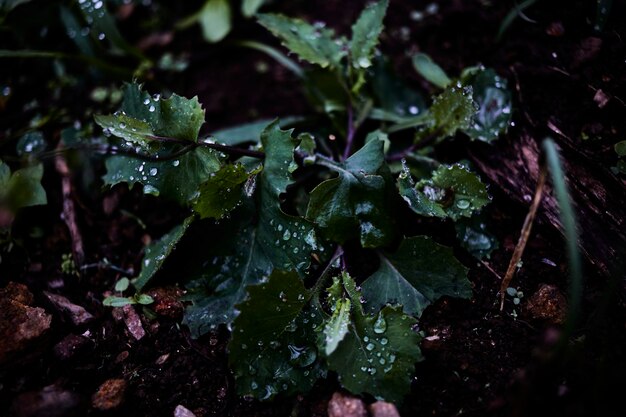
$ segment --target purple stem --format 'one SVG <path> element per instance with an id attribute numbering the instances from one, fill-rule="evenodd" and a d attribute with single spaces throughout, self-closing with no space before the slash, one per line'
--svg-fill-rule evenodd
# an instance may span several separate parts
<path id="1" fill-rule="evenodd" d="M 342 160 L 346 160 L 350 155 L 352 149 L 355 132 L 355 129 L 353 117 L 353 111 L 351 103 L 348 103 L 347 109 L 348 123 L 346 141 L 346 145 L 343 153 Z"/>

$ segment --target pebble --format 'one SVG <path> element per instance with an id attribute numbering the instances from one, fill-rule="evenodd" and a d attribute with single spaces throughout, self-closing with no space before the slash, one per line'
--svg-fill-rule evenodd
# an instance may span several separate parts
<path id="1" fill-rule="evenodd" d="M 12 408 L 12 415 L 16 417 L 63 417 L 81 415 L 78 411 L 81 402 L 79 396 L 74 392 L 65 390 L 55 385 L 45 386 L 41 391 L 33 392 L 26 392 L 21 394 L 13 401 Z"/>
<path id="2" fill-rule="evenodd" d="M 196 417 L 194 413 L 182 405 L 179 405 L 175 408 L 174 413 L 174 417 Z"/>
<path id="3" fill-rule="evenodd" d="M 97 409 L 104 411 L 114 409 L 120 406 L 124 400 L 124 396 L 127 385 L 126 381 L 123 379 L 109 379 L 103 383 L 92 397 L 92 406 Z"/>
<path id="4" fill-rule="evenodd" d="M 76 355 L 81 353 L 85 351 L 89 344 L 91 344 L 91 340 L 89 338 L 82 336 L 73 334 L 69 334 L 54 346 L 53 350 L 56 357 L 61 360 L 64 361 L 71 359 Z"/>
<path id="5" fill-rule="evenodd" d="M 83 307 L 72 303 L 69 299 L 63 296 L 45 291 L 43 293 L 55 308 L 67 319 L 76 326 L 81 326 L 87 324 L 93 320 L 94 316 L 83 308 Z"/>
<path id="6" fill-rule="evenodd" d="M 381 401 L 377 401 L 369 406 L 369 409 L 372 417 L 401 417 L 395 405 L 391 403 Z"/>
<path id="7" fill-rule="evenodd" d="M 547 284 L 541 284 L 539 288 L 528 300 L 525 305 L 524 311 L 533 319 L 548 322 L 554 324 L 561 324 L 565 321 L 567 310 L 567 302 L 566 298 L 563 294 L 556 286 Z"/>
<path id="8" fill-rule="evenodd" d="M 333 395 L 328 405 L 327 411 L 329 417 L 367 417 L 367 412 L 364 404 L 362 400 L 356 397 L 348 396 L 338 392 L 333 394 Z"/>
<path id="9" fill-rule="evenodd" d="M 33 303 L 33 295 L 25 285 L 13 282 L 9 282 L 7 286 L 0 291 L 0 364 L 7 362 L 23 351 L 36 345 L 49 330 L 52 318 L 41 308 L 29 306 Z"/>

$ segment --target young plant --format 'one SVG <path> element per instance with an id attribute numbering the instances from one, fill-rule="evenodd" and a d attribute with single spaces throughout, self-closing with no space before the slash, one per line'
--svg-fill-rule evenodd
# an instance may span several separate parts
<path id="1" fill-rule="evenodd" d="M 187 281 L 190 302 L 184 320 L 195 338 L 223 324 L 230 330 L 229 359 L 240 394 L 268 400 L 278 394 L 303 393 L 332 370 L 346 389 L 399 403 L 409 390 L 415 363 L 422 360 L 416 326 L 424 308 L 444 296 L 470 298 L 472 292 L 466 269 L 453 255 L 452 250 L 423 235 L 405 236 L 418 216 L 455 222 L 473 218 L 490 201 L 486 186 L 464 163 L 442 164 L 430 155 L 433 146 L 463 131 L 472 139 L 491 141 L 509 125 L 510 97 L 504 80 L 482 66 L 468 69 L 457 79 L 451 79 L 440 69 L 437 85 L 443 89 L 427 110 L 424 99 L 390 72 L 384 58 L 375 54 L 388 1 L 382 0 L 367 7 L 353 26 L 351 39 L 337 38 L 331 29 L 279 15 L 260 15 L 259 22 L 277 35 L 292 52 L 315 66 L 303 69 L 282 55 L 281 59 L 302 75 L 308 97 L 322 118 L 309 125 L 306 118 L 258 122 L 198 138 L 205 114 L 196 98 L 151 96 L 138 85 L 127 84 L 120 112 L 95 118 L 110 138 L 110 147 L 116 154 L 106 160 L 105 184 L 141 184 L 144 193 L 176 201 L 191 211 L 189 218 L 146 249 L 140 274 L 133 282 L 138 292 L 151 281 L 178 244 L 183 245 L 187 235 L 201 251 L 200 259 L 187 259 L 186 263 L 200 265 Z M 300 126 L 298 133 L 281 127 L 296 123 Z M 484 246 L 478 248 L 477 257 L 490 253 Z"/>

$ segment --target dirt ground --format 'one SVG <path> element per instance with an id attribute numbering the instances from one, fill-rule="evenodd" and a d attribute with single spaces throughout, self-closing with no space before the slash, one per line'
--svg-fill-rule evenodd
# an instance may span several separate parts
<path id="1" fill-rule="evenodd" d="M 51 315 L 51 326 L 45 337 L 0 366 L 0 416 L 74 416 L 94 415 L 171 416 L 180 404 L 199 416 L 325 416 L 332 393 L 342 390 L 331 374 L 308 394 L 264 403 L 238 397 L 226 361 L 227 330 L 223 328 L 194 341 L 180 322 L 180 303 L 168 297 L 177 278 L 175 265 L 159 281 L 155 297 L 163 302 L 163 313 L 153 318 L 103 307 L 101 301 L 122 273 L 108 268 L 88 268 L 81 278 L 61 273 L 61 255 L 71 252 L 71 237 L 61 216 L 63 205 L 60 175 L 46 176 L 49 205 L 32 209 L 14 225 L 16 231 L 32 233 L 0 266 L 0 288 L 11 282 L 24 283 L 33 296 L 31 304 Z M 443 299 L 428 308 L 419 323 L 427 337 L 422 346 L 426 360 L 417 365 L 411 392 L 399 409 L 401 416 L 512 416 L 545 415 L 574 416 L 612 415 L 621 404 L 626 368 L 626 311 L 622 270 L 613 275 L 599 272 L 592 260 L 586 264 L 583 319 L 567 345 L 554 355 L 561 331 L 558 312 L 542 318 L 527 305 L 545 284 L 551 286 L 551 300 L 564 310 L 569 278 L 562 235 L 540 211 L 514 285 L 525 294 L 517 306 L 509 296 L 501 313 L 497 294 L 529 206 L 522 191 L 492 180 L 489 189 L 494 201 L 487 212 L 501 247 L 482 264 L 460 249 L 454 253 L 469 268 L 475 296 L 470 300 Z M 577 150 L 578 165 L 610 175 L 616 196 L 624 197 L 624 179 L 608 172 L 617 161 L 612 145 L 626 136 L 626 4 L 616 0 L 605 32 L 594 33 L 595 1 L 540 1 L 526 12 L 526 18 L 517 18 L 499 42 L 494 39 L 500 24 L 515 2 L 449 0 L 433 3 L 439 7 L 419 20 L 417 12 L 427 10 L 429 2 L 391 0 L 380 49 L 391 56 L 398 72 L 416 87 L 431 89 L 413 70 L 406 51 L 425 51 L 451 75 L 480 62 L 507 78 L 515 96 L 514 127 L 494 146 L 458 140 L 455 149 L 437 149 L 442 160 L 472 159 L 479 166 L 486 154 L 498 155 L 527 135 L 538 141 L 550 134 L 563 148 Z M 198 95 L 207 112 L 206 131 L 258 118 L 302 114 L 308 109 L 296 78 L 264 55 L 224 43 L 214 47 L 201 43 L 193 30 L 175 38 L 167 48 L 190 51 L 190 66 L 184 76 L 155 73 L 149 85 L 157 89 L 163 86 L 188 96 Z M 95 196 L 78 188 L 73 197 L 85 250 L 85 264 L 94 264 L 106 258 L 114 265 L 138 271 L 144 244 L 166 232 L 184 216 L 177 207 L 120 187 Z M 346 34 L 363 2 L 330 0 L 322 2 L 276 1 L 272 9 L 313 21 L 322 19 Z M 275 42 L 252 22 L 238 20 L 229 39 L 253 37 L 268 42 Z M 424 222 L 406 227 L 418 230 L 436 230 L 442 241 L 452 243 L 453 225 Z M 69 311 L 50 299 L 49 293 L 61 295 L 88 313 Z M 114 401 L 123 391 L 124 403 L 108 412 L 93 407 L 95 401 Z M 146 334 L 138 341 L 124 321 L 140 321 Z M 122 380 L 109 386 L 110 396 L 99 388 L 108 380 Z M 10 107 L 4 117 L 3 126 L 15 119 Z M 600 106 L 598 90 L 611 99 Z M 595 230 L 581 230 L 582 239 Z M 483 171 L 483 180 L 495 179 Z M 31 237 L 35 228 L 41 237 Z M 133 22 L 124 22 L 123 31 Z"/>

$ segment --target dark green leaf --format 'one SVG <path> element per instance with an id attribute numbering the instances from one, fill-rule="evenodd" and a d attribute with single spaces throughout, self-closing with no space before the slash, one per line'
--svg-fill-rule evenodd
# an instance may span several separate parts
<path id="1" fill-rule="evenodd" d="M 434 98 L 433 102 L 430 108 L 431 119 L 429 132 L 436 135 L 440 138 L 444 138 L 452 136 L 459 130 L 465 131 L 471 127 L 473 122 L 476 111 L 476 105 L 473 100 L 473 91 L 471 86 L 460 86 L 461 83 L 447 87 L 441 94 Z"/>
<path id="2" fill-rule="evenodd" d="M 298 55 L 302 59 L 321 66 L 322 68 L 331 67 L 337 67 L 345 53 L 342 49 L 342 42 L 334 40 L 334 31 L 325 28 L 321 25 L 315 26 L 309 24 L 299 19 L 291 18 L 282 15 L 274 14 L 262 14 L 258 16 L 258 22 L 275 35 L 282 40 L 284 46 Z"/>
<path id="3" fill-rule="evenodd" d="M 200 335 L 222 323 L 230 324 L 236 315 L 235 305 L 243 300 L 246 286 L 257 284 L 274 269 L 294 270 L 303 275 L 309 266 L 312 251 L 323 251 L 324 247 L 318 244 L 312 224 L 305 219 L 285 214 L 280 207 L 280 197 L 293 182 L 291 174 L 295 167 L 293 152 L 299 141 L 291 137 L 290 131 L 280 131 L 277 120 L 266 128 L 260 137 L 265 153 L 264 168 L 257 178 L 257 195 L 256 208 L 251 200 L 242 208 L 243 212 L 233 216 L 232 231 L 226 234 L 233 237 L 227 241 L 215 242 L 215 247 L 207 248 L 208 253 L 216 253 L 205 275 L 208 281 L 193 284 L 205 287 L 211 296 L 200 295 L 194 299 L 194 305 L 188 309 L 185 319 L 194 336 Z"/>
<path id="4" fill-rule="evenodd" d="M 143 288 L 162 266 L 166 259 L 174 249 L 182 237 L 193 220 L 193 217 L 189 217 L 182 224 L 175 227 L 169 232 L 161 237 L 158 241 L 152 243 L 146 247 L 141 270 L 138 276 L 133 282 L 134 287 L 139 291 Z"/>
<path id="5" fill-rule="evenodd" d="M 267 283 L 248 287 L 249 298 L 237 307 L 240 312 L 233 325 L 232 339 L 228 346 L 230 366 L 233 370 L 237 383 L 237 391 L 241 394 L 248 394 L 263 400 L 269 399 L 282 391 L 288 394 L 308 392 L 318 378 L 325 376 L 325 370 L 316 346 L 316 328 L 320 325 L 322 318 L 321 314 L 307 306 L 310 295 L 296 272 L 273 271 Z"/>
<path id="6" fill-rule="evenodd" d="M 204 112 L 197 98 L 189 99 L 173 94 L 169 99 L 162 99 L 158 94 L 151 97 L 148 93 L 141 90 L 141 84 L 126 84 L 124 88 L 124 97 L 121 110 L 109 116 L 95 115 L 95 121 L 112 135 L 122 138 L 128 141 L 146 146 L 152 142 L 154 136 L 197 142 L 199 130 L 204 122 Z"/>
<path id="7" fill-rule="evenodd" d="M 351 238 L 359 238 L 363 247 L 376 247 L 386 245 L 393 237 L 393 224 L 388 211 L 388 202 L 386 198 L 386 182 L 380 172 L 384 165 L 383 140 L 372 140 L 341 164 L 330 164 L 331 169 L 337 171 L 339 175 L 335 178 L 322 182 L 310 194 L 311 199 L 307 211 L 306 217 L 316 223 L 322 230 L 325 236 L 336 242 L 342 243 Z"/>
<path id="8" fill-rule="evenodd" d="M 464 248 L 477 259 L 489 258 L 492 252 L 499 247 L 498 239 L 493 234 L 488 231 L 485 216 L 478 214 L 469 219 L 459 219 L 455 224 L 455 228 L 457 233 L 457 237 Z"/>
<path id="9" fill-rule="evenodd" d="M 362 287 L 369 311 L 375 312 L 382 306 L 388 304 L 400 304 L 404 307 L 404 311 L 419 317 L 427 306 L 442 296 L 449 296 L 465 298 L 471 298 L 471 285 L 467 278 L 467 269 L 455 259 L 451 249 L 433 242 L 429 237 L 419 236 L 404 239 L 396 253 L 384 252 L 379 252 L 380 266 L 376 272 L 363 282 Z"/>
<path id="10" fill-rule="evenodd" d="M 260 135 L 265 128 L 275 120 L 273 119 L 264 119 L 255 122 L 247 123 L 219 130 L 212 134 L 216 141 L 223 144 L 232 146 L 239 145 L 249 142 L 258 143 L 260 140 Z M 291 116 L 281 118 L 280 123 L 281 129 L 303 119 L 300 117 Z"/>
<path id="11" fill-rule="evenodd" d="M 389 61 L 381 57 L 374 60 L 373 74 L 371 83 L 374 95 L 377 100 L 377 105 L 381 107 L 378 112 L 379 116 L 387 116 L 384 120 L 395 122 L 397 123 L 402 121 L 406 118 L 414 117 L 423 112 L 426 107 L 423 97 L 416 91 L 409 86 L 398 76 L 394 72 Z M 383 119 L 382 117 L 376 119 Z"/>
<path id="12" fill-rule="evenodd" d="M 135 158 L 129 156 L 117 155 L 109 157 L 105 162 L 107 172 L 103 177 L 105 184 L 111 186 L 121 183 L 128 183 L 131 187 L 136 183 L 143 184 L 143 193 L 164 197 L 185 205 L 191 198 L 195 196 L 201 184 L 209 179 L 211 174 L 219 170 L 220 162 L 213 151 L 203 148 L 198 148 L 172 160 L 154 161 L 148 161 Z"/>
<path id="13" fill-rule="evenodd" d="M 409 171 L 406 165 L 398 178 L 398 187 L 400 194 L 414 212 L 420 215 L 435 217 L 449 217 L 455 221 L 462 217 L 469 217 L 489 203 L 490 199 L 486 186 L 476 175 L 460 164 L 453 165 L 442 165 L 433 172 L 431 179 L 421 181 L 416 185 L 414 184 Z"/>
<path id="14" fill-rule="evenodd" d="M 37 154 L 45 150 L 46 146 L 46 143 L 42 133 L 39 131 L 34 131 L 27 133 L 18 140 L 16 147 L 16 151 L 19 156 Z"/>
<path id="15" fill-rule="evenodd" d="M 230 164 L 224 166 L 216 173 L 212 175 L 207 181 L 200 185 L 199 191 L 200 195 L 194 202 L 192 207 L 194 211 L 200 215 L 200 218 L 211 218 L 220 219 L 226 215 L 238 205 L 241 203 L 244 184 L 248 179 L 249 175 L 241 164 L 234 165 Z"/>
<path id="16" fill-rule="evenodd" d="M 350 44 L 350 48 L 352 64 L 355 68 L 369 68 L 372 64 L 371 60 L 373 56 L 375 46 L 377 45 L 379 36 L 383 29 L 383 21 L 388 5 L 388 0 L 380 0 L 367 6 L 362 12 L 357 21 L 352 27 L 352 36 Z"/>
<path id="17" fill-rule="evenodd" d="M 470 125 L 461 129 L 471 138 L 486 142 L 490 142 L 498 138 L 500 134 L 506 132 L 511 121 L 512 113 L 511 115 L 512 101 L 511 94 L 507 87 L 507 81 L 496 74 L 494 70 L 479 67 L 471 69 L 465 71 L 461 78 L 464 85 L 471 85 L 473 93 L 473 99 L 478 108 Z"/>
<path id="18" fill-rule="evenodd" d="M 409 391 L 415 363 L 423 359 L 419 348 L 420 336 L 411 328 L 417 323 L 415 319 L 402 313 L 401 308 L 387 306 L 373 315 L 366 315 L 361 306 L 360 295 L 353 280 L 344 272 L 343 283 L 352 305 L 351 312 L 352 319 L 348 326 L 348 332 L 335 350 L 328 358 L 329 369 L 337 372 L 341 384 L 347 389 L 356 394 L 369 393 L 378 399 L 397 403 L 401 402 L 405 394 Z"/>
<path id="19" fill-rule="evenodd" d="M 419 74 L 423 76 L 426 80 L 440 88 L 445 89 L 452 81 L 443 70 L 440 66 L 433 62 L 429 56 L 423 53 L 419 53 L 413 56 L 412 62 L 415 69 Z"/>
<path id="20" fill-rule="evenodd" d="M 399 193 L 413 211 L 419 215 L 431 217 L 446 217 L 446 213 L 441 204 L 429 198 L 421 191 L 415 188 L 415 183 L 411 177 L 411 173 L 407 165 L 404 162 L 403 167 L 403 171 L 399 174 L 397 182 Z"/>
<path id="21" fill-rule="evenodd" d="M 618 142 L 614 145 L 614 149 L 618 156 L 623 157 L 621 156 L 626 156 L 626 140 Z"/>
<path id="22" fill-rule="evenodd" d="M 19 169 L 12 173 L 9 167 L 0 159 L 0 205 L 5 205 L 10 210 L 14 212 L 23 207 L 39 205 L 43 205 L 47 203 L 46 193 L 41 184 L 41 180 L 44 172 L 42 163 Z"/>

